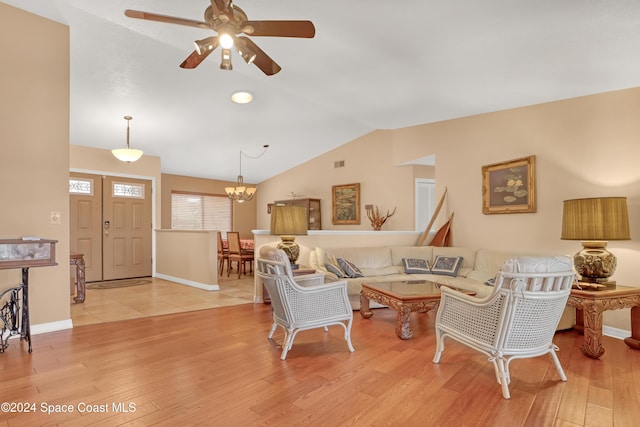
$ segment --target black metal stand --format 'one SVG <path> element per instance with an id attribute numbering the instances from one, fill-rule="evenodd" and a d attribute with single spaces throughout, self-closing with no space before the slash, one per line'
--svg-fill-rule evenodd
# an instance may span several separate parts
<path id="1" fill-rule="evenodd" d="M 0 333 L 0 352 L 4 352 L 8 345 L 9 338 L 19 334 L 21 340 L 26 340 L 28 344 L 28 352 L 32 353 L 32 347 L 29 315 L 28 292 L 28 278 L 29 268 L 25 266 L 22 270 L 22 283 L 16 287 L 10 288 L 0 293 L 0 301 L 8 294 L 9 298 L 0 309 L 0 319 L 3 323 Z"/>

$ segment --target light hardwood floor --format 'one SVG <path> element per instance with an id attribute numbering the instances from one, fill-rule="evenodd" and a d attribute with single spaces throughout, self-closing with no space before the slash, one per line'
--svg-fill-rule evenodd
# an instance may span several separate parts
<path id="1" fill-rule="evenodd" d="M 78 304 L 71 300 L 71 317 L 74 326 L 84 325 L 191 311 L 226 306 L 253 303 L 253 275 L 244 275 L 239 279 L 234 279 L 235 274 L 228 278 L 224 275 L 219 278 L 220 291 L 208 291 L 156 278 L 142 278 L 141 282 L 151 281 L 152 283 L 134 286 L 105 289 L 95 289 L 93 285 L 88 283 L 85 302 Z"/>
<path id="2" fill-rule="evenodd" d="M 396 311 L 378 308 L 372 318 L 365 321 L 356 311 L 352 334 L 355 353 L 348 352 L 340 327 L 300 332 L 285 362 L 279 359 L 282 331 L 277 331 L 274 342 L 266 339 L 271 323 L 270 305 L 245 304 L 211 309 L 75 327 L 71 330 L 33 336 L 33 353 L 27 353 L 25 344 L 14 339 L 0 359 L 1 401 L 21 404 L 22 412 L 0 412 L 0 426 L 34 426 L 38 425 L 85 426 L 147 425 L 284 426 L 636 426 L 640 417 L 640 351 L 631 350 L 620 340 L 604 337 L 605 355 L 599 360 L 588 359 L 578 351 L 583 337 L 571 330 L 556 334 L 555 341 L 569 382 L 561 382 L 548 356 L 512 362 L 511 400 L 503 399 L 491 365 L 484 356 L 449 341 L 439 366 L 431 362 L 434 352 L 433 313 L 413 313 L 412 318 L 413 340 L 401 341 L 394 334 Z M 43 413 L 44 405 L 69 405 L 73 412 L 61 412 L 62 406 L 52 406 L 54 413 Z M 33 412 L 25 413 L 23 403 L 35 404 Z M 89 407 L 103 412 L 85 412 Z"/>

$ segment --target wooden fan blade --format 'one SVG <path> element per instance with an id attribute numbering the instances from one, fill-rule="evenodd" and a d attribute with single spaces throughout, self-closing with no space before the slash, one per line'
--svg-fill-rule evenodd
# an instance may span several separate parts
<path id="1" fill-rule="evenodd" d="M 315 29 L 314 24 L 310 21 L 244 21 L 241 26 L 242 32 L 248 35 L 255 36 L 293 37 L 306 38 L 313 38 L 315 34 Z"/>
<path id="2" fill-rule="evenodd" d="M 215 48 L 213 49 L 207 50 L 200 55 L 195 49 L 180 65 L 181 68 L 190 69 L 196 68 L 200 63 L 206 59 Z"/>
<path id="3" fill-rule="evenodd" d="M 243 36 L 239 38 L 244 40 L 246 44 L 256 55 L 253 63 L 268 76 L 273 75 L 279 72 L 281 68 L 278 64 L 256 45 L 253 41 L 248 38 Z"/>
<path id="4" fill-rule="evenodd" d="M 128 17 L 133 18 L 174 24 L 194 27 L 206 29 L 212 28 L 204 22 L 170 16 L 163 15 L 141 11 L 127 9 L 124 14 Z"/>

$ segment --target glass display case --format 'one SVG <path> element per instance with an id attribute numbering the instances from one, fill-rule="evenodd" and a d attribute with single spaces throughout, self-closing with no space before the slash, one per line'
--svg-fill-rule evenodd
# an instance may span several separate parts
<path id="1" fill-rule="evenodd" d="M 8 340 L 13 336 L 19 335 L 21 339 L 27 341 L 29 354 L 32 352 L 29 307 L 29 268 L 36 267 L 55 266 L 55 248 L 56 240 L 33 238 L 24 238 L 20 239 L 0 239 L 0 269 L 21 269 L 21 284 L 0 291 L 0 354 L 8 347 Z"/>
<path id="2" fill-rule="evenodd" d="M 38 239 L 29 240 L 19 239 L 0 239 L 0 269 L 6 269 L 30 267 L 41 266 L 51 266 L 56 265 L 55 258 L 55 246 L 56 240 Z"/>

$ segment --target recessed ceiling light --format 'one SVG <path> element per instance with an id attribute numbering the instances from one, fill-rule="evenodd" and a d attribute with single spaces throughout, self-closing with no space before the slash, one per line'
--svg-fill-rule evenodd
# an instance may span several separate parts
<path id="1" fill-rule="evenodd" d="M 244 91 L 239 91 L 232 94 L 231 99 L 234 102 L 240 104 L 246 104 L 251 102 L 253 98 L 253 96 L 250 92 Z"/>

